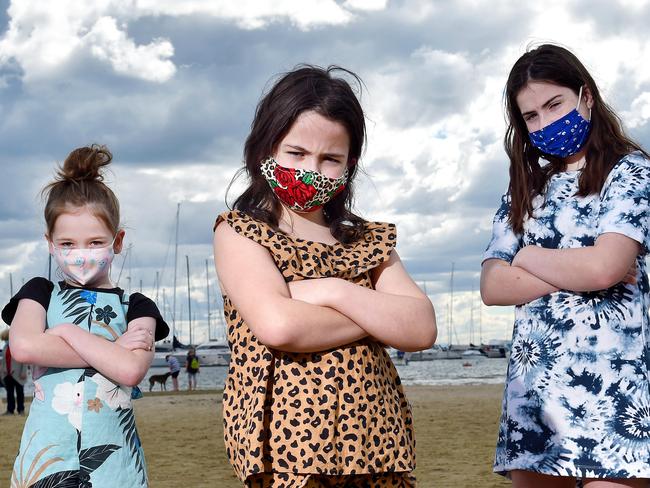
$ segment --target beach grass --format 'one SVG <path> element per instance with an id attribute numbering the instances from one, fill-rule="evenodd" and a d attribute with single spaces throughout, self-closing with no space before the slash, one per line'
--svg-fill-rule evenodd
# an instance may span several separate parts
<path id="1" fill-rule="evenodd" d="M 495 446 L 503 385 L 465 385 L 461 386 L 406 386 L 407 395 L 413 407 L 417 445 L 417 468 L 415 472 L 419 488 L 440 487 L 502 487 L 511 485 L 505 479 L 492 473 L 491 466 Z M 242 488 L 227 461 L 222 439 L 221 392 L 201 390 L 194 392 L 163 392 L 145 393 L 144 398 L 135 402 L 137 425 L 144 448 L 152 488 L 176 488 L 183 486 L 214 488 Z M 25 417 L 0 417 L 0 486 L 9 486 L 9 480 Z"/>

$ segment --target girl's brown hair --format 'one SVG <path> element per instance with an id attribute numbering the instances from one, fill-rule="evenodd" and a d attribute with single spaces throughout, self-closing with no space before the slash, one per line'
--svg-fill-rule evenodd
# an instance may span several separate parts
<path id="1" fill-rule="evenodd" d="M 532 198 L 543 193 L 550 177 L 565 168 L 562 159 L 544 154 L 532 145 L 526 125 L 516 100 L 517 95 L 531 81 L 547 82 L 572 89 L 577 95 L 581 86 L 588 88 L 594 101 L 591 110 L 591 132 L 585 145 L 586 153 L 586 164 L 580 175 L 577 196 L 585 196 L 600 192 L 611 169 L 625 155 L 635 151 L 640 151 L 649 156 L 638 144 L 625 135 L 620 119 L 602 99 L 595 82 L 584 66 L 573 53 L 562 47 L 550 44 L 544 44 L 526 53 L 517 60 L 510 73 L 506 85 L 504 96 L 505 111 L 508 124 L 504 141 L 505 150 L 510 160 L 510 180 L 509 191 L 511 199 L 509 222 L 515 233 L 523 233 L 523 221 L 533 213 Z M 539 162 L 541 156 L 550 163 L 542 167 Z"/>
<path id="2" fill-rule="evenodd" d="M 74 149 L 67 157 L 62 166 L 58 168 L 55 179 L 44 188 L 42 194 L 47 199 L 44 212 L 48 236 L 52 235 L 57 218 L 62 214 L 79 207 L 88 206 L 96 217 L 100 219 L 114 235 L 118 232 L 120 225 L 120 216 L 119 203 L 114 193 L 103 181 L 102 170 L 112 161 L 112 155 L 106 146 L 94 144 L 93 145 Z"/>
<path id="3" fill-rule="evenodd" d="M 331 233 L 339 242 L 348 243 L 358 240 L 364 233 L 365 221 L 351 211 L 353 196 L 353 182 L 366 138 L 365 115 L 357 97 L 347 81 L 335 75 L 341 73 L 355 81 L 360 91 L 362 80 L 353 72 L 337 66 L 330 66 L 325 69 L 310 65 L 301 65 L 281 77 L 259 102 L 244 149 L 245 170 L 250 180 L 249 186 L 234 202 L 234 208 L 270 225 L 277 230 L 282 207 L 261 172 L 261 161 L 272 154 L 300 114 L 307 111 L 313 111 L 333 121 L 341 123 L 347 130 L 350 140 L 348 167 L 348 178 L 344 189 L 323 207 L 325 221 L 329 224 Z"/>

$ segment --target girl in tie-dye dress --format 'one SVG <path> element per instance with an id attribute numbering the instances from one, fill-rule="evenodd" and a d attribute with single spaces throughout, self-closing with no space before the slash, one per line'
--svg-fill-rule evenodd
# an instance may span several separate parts
<path id="1" fill-rule="evenodd" d="M 649 287 L 645 261 L 650 245 L 649 211 L 650 185 L 650 161 L 647 153 L 625 135 L 611 109 L 603 102 L 593 79 L 575 56 L 559 46 L 543 45 L 523 55 L 513 66 L 506 87 L 506 107 L 509 124 L 505 146 L 511 162 L 511 183 L 495 216 L 492 239 L 484 256 L 480 290 L 486 305 L 516 305 L 512 349 L 508 369 L 494 470 L 510 476 L 515 487 L 604 486 L 647 487 L 650 474 L 650 326 L 648 322 Z M 542 167 L 540 157 L 549 162 Z"/>
<path id="2" fill-rule="evenodd" d="M 148 486 L 146 467 L 132 408 L 132 388 L 140 382 L 151 364 L 153 341 L 167 336 L 168 329 L 153 302 L 139 293 L 127 296 L 110 282 L 109 269 L 114 254 L 121 251 L 124 233 L 119 227 L 119 207 L 113 193 L 101 180 L 100 168 L 110 162 L 111 156 L 106 148 L 95 146 L 76 149 L 68 156 L 55 181 L 46 188 L 48 199 L 45 210 L 49 248 L 65 279 L 56 283 L 42 278 L 35 278 L 27 282 L 3 309 L 1 318 L 11 325 L 10 339 L 13 355 L 20 361 L 34 365 L 34 395 L 10 482 L 12 488 L 102 488 L 131 488 Z"/>

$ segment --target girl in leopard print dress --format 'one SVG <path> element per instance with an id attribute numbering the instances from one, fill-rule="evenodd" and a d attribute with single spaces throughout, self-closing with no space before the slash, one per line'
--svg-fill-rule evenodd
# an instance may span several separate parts
<path id="1" fill-rule="evenodd" d="M 283 75 L 260 102 L 243 152 L 250 185 L 235 201 L 233 210 L 220 214 L 215 225 L 215 262 L 222 288 L 232 358 L 224 391 L 223 408 L 225 442 L 230 462 L 245 486 L 262 488 L 335 487 L 415 487 L 411 471 L 415 468 L 413 420 L 398 375 L 384 348 L 389 345 L 408 352 L 430 347 L 437 336 L 433 305 L 408 275 L 395 250 L 396 232 L 392 224 L 365 221 L 351 212 L 352 184 L 365 138 L 364 112 L 349 83 L 335 74 L 341 72 L 360 82 L 356 75 L 335 66 L 327 69 L 305 66 Z"/>

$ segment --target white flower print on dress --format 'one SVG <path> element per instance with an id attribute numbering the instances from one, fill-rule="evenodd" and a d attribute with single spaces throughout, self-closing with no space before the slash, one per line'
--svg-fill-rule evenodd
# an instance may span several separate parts
<path id="1" fill-rule="evenodd" d="M 97 385 L 96 397 L 104 402 L 107 406 L 113 410 L 120 408 L 125 409 L 131 408 L 131 388 L 114 383 L 105 377 L 98 373 L 90 377 Z"/>
<path id="2" fill-rule="evenodd" d="M 68 382 L 59 384 L 54 388 L 54 397 L 52 401 L 52 408 L 58 413 L 62 415 L 67 415 L 69 421 L 77 430 L 81 430 L 83 394 L 84 388 L 84 381 L 73 383 Z"/>

